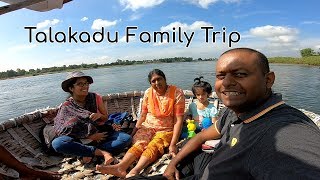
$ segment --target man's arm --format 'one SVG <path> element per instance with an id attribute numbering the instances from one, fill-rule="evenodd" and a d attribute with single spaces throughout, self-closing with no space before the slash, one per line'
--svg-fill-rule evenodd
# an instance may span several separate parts
<path id="1" fill-rule="evenodd" d="M 49 172 L 45 171 L 37 170 L 30 168 L 16 159 L 9 151 L 2 146 L 0 144 L 0 162 L 13 169 L 14 169 L 19 172 L 19 177 L 22 179 L 38 179 L 36 178 L 45 179 L 59 179 L 61 178 L 59 174 L 55 172 Z M 1 173 L 0 175 L 0 180 L 1 178 Z"/>
<path id="2" fill-rule="evenodd" d="M 167 167 L 163 175 L 169 179 L 174 179 L 175 171 L 176 171 L 176 167 L 182 159 L 183 159 L 191 153 L 199 149 L 204 142 L 208 140 L 220 138 L 220 134 L 219 132 L 216 128 L 216 122 L 215 124 L 211 126 L 206 130 L 203 131 L 199 133 L 194 137 L 189 140 L 183 147 L 181 151 L 173 158 Z"/>

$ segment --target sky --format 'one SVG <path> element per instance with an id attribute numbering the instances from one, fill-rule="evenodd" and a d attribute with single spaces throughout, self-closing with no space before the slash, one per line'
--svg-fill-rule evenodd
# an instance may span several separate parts
<path id="1" fill-rule="evenodd" d="M 39 68 L 86 63 L 96 63 L 101 64 L 114 62 L 119 59 L 124 60 L 143 60 L 173 57 L 215 58 L 228 49 L 239 47 L 247 47 L 259 50 L 269 57 L 283 56 L 300 57 L 300 49 L 311 48 L 318 52 L 320 48 L 320 0 L 295 1 L 283 0 L 270 0 L 266 1 L 252 0 L 89 0 L 73 0 L 59 9 L 42 12 L 24 9 L 0 15 L 1 28 L 0 33 L 0 71 L 23 69 L 27 70 Z M 7 4 L 0 1 L 0 7 Z"/>

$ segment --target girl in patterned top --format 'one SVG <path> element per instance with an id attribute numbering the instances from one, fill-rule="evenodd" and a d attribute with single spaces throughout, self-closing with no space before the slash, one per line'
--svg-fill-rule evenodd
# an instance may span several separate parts
<path id="1" fill-rule="evenodd" d="M 195 78 L 194 81 L 195 82 L 192 88 L 192 93 L 193 91 L 194 96 L 196 96 L 197 100 L 189 105 L 189 109 L 187 113 L 187 119 L 191 119 L 195 120 L 197 127 L 196 132 L 200 132 L 201 130 L 205 129 L 217 120 L 217 108 L 212 104 L 210 104 L 208 99 L 209 97 L 212 93 L 212 88 L 210 84 L 208 82 L 201 80 L 204 77 L 200 76 L 199 78 Z"/>

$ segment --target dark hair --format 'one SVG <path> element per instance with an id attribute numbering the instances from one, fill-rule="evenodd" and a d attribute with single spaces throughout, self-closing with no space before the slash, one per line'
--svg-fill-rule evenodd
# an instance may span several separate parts
<path id="1" fill-rule="evenodd" d="M 237 51 L 245 51 L 255 53 L 259 59 L 259 64 L 263 74 L 265 74 L 269 72 L 270 72 L 269 63 L 267 57 L 262 53 L 256 50 L 249 48 L 233 48 L 235 49 L 231 49 L 224 52 L 220 57 L 230 52 Z"/>
<path id="2" fill-rule="evenodd" d="M 68 84 L 67 89 L 68 87 L 68 91 L 72 96 L 72 93 L 69 88 L 72 87 L 74 87 L 74 85 L 76 82 L 78 78 L 73 78 Z"/>
<path id="3" fill-rule="evenodd" d="M 192 87 L 192 91 L 195 97 L 196 95 L 196 88 L 203 88 L 205 91 L 206 93 L 207 91 L 208 95 L 212 93 L 212 86 L 208 82 L 200 80 L 204 77 L 202 76 L 198 77 L 200 78 L 195 78 L 194 81 L 195 82 Z"/>
<path id="4" fill-rule="evenodd" d="M 153 74 L 155 74 L 163 77 L 166 82 L 166 78 L 164 73 L 162 73 L 164 72 L 159 69 L 153 69 L 153 70 L 149 72 L 148 76 L 148 80 L 151 85 L 151 81 Z"/>

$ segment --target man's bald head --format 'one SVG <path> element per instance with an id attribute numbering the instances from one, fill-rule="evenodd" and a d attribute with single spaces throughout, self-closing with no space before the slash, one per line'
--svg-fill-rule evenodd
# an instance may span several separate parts
<path id="1" fill-rule="evenodd" d="M 267 74 L 266 73 L 270 72 L 269 63 L 267 57 L 262 53 L 256 50 L 249 48 L 236 48 L 228 50 L 222 54 L 221 55 L 220 57 L 224 55 L 229 53 L 238 51 L 239 52 L 243 51 L 244 52 L 250 52 L 256 54 L 256 55 L 258 59 L 256 59 L 260 62 L 258 62 L 263 74 Z"/>

